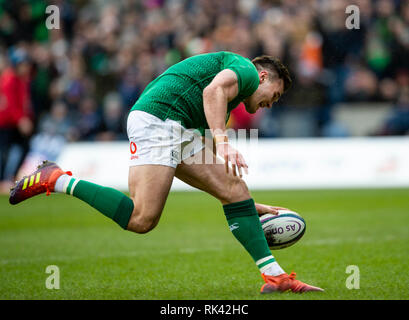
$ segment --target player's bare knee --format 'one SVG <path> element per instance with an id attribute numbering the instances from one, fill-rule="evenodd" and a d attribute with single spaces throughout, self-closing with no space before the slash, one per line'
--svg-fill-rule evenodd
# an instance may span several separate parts
<path id="1" fill-rule="evenodd" d="M 127 231 L 131 231 L 139 234 L 143 234 L 147 233 L 153 229 L 154 229 L 157 224 L 157 222 L 151 219 L 150 220 L 146 219 L 131 219 L 128 225 Z"/>
<path id="2" fill-rule="evenodd" d="M 138 228 L 137 233 L 142 234 L 143 234 L 147 233 L 155 228 L 157 224 L 157 222 L 153 220 L 146 220 L 144 221 L 138 225 Z"/>
<path id="3" fill-rule="evenodd" d="M 134 211 L 132 215 L 128 224 L 127 230 L 130 231 L 140 234 L 148 233 L 150 231 L 155 228 L 158 223 L 158 220 L 151 217 L 151 215 L 144 214 L 143 212 L 139 212 L 135 210 Z"/>

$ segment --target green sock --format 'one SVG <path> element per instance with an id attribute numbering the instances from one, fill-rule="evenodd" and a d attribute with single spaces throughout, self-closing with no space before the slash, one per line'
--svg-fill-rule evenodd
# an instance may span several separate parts
<path id="1" fill-rule="evenodd" d="M 92 183 L 74 178 L 70 178 L 67 182 L 64 191 L 66 194 L 70 194 L 84 201 L 96 209 L 100 212 L 114 221 L 124 229 L 127 229 L 128 224 L 134 208 L 133 201 L 123 193 L 112 188 L 102 186 Z"/>
<path id="2" fill-rule="evenodd" d="M 274 257 L 272 256 L 263 232 L 257 211 L 256 212 L 255 204 L 253 199 L 250 199 L 225 205 L 223 207 L 230 229 L 235 237 L 243 246 L 251 256 L 256 263 L 261 272 L 262 272 L 271 266 L 275 261 Z"/>

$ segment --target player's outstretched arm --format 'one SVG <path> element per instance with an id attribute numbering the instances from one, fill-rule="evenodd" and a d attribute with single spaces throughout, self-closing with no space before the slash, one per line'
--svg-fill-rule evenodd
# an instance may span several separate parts
<path id="1" fill-rule="evenodd" d="M 227 104 L 236 97 L 238 93 L 238 82 L 237 77 L 234 71 L 226 69 L 218 73 L 209 85 L 203 90 L 203 102 L 206 119 L 210 129 L 211 129 L 216 147 L 216 153 L 225 160 L 226 172 L 229 173 L 229 163 L 232 163 L 232 174 L 237 175 L 236 168 L 241 178 L 242 174 L 242 167 L 247 172 L 248 167 L 243 157 L 239 152 L 229 145 L 225 126 L 227 111 Z"/>

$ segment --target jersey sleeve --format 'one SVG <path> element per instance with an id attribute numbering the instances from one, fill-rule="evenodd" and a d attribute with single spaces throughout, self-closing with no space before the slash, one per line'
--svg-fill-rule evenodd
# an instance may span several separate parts
<path id="1" fill-rule="evenodd" d="M 227 52 L 226 51 L 224 61 L 224 69 L 229 69 L 235 72 L 238 79 L 238 83 L 239 91 L 238 95 L 244 96 L 246 97 L 251 95 L 257 90 L 259 83 L 259 78 L 258 71 L 250 60 L 239 55 Z"/>

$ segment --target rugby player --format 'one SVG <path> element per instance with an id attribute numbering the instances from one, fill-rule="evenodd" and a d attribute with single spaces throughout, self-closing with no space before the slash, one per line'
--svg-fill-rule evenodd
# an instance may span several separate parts
<path id="1" fill-rule="evenodd" d="M 265 283 L 261 288 L 261 293 L 292 291 L 293 292 L 324 291 L 320 288 L 312 286 L 295 279 L 295 273 L 287 274 L 272 256 L 259 221 L 259 214 L 266 213 L 277 214 L 277 208 L 255 203 L 242 177 L 243 171 L 247 173 L 248 165 L 240 152 L 231 146 L 226 130 L 226 123 L 231 112 L 240 102 L 244 103 L 246 111 L 252 114 L 261 108 L 270 108 L 291 85 L 291 79 L 287 69 L 279 60 L 269 56 L 262 56 L 251 60 L 230 52 L 218 52 L 193 56 L 172 66 L 147 86 L 130 111 L 127 123 L 127 131 L 130 144 L 129 165 L 129 197 L 119 191 L 73 177 L 71 172 L 64 172 L 57 164 L 45 161 L 29 176 L 22 178 L 10 192 L 10 203 L 15 204 L 42 193 L 60 192 L 72 195 L 84 201 L 120 225 L 123 229 L 138 233 L 147 233 L 158 224 L 174 177 L 210 194 L 219 200 L 223 208 L 230 230 L 255 262 Z M 214 147 L 211 154 L 213 161 L 202 161 L 208 149 L 205 136 L 205 129 L 211 130 Z M 224 165 L 216 158 L 224 159 Z"/>

